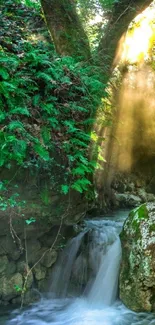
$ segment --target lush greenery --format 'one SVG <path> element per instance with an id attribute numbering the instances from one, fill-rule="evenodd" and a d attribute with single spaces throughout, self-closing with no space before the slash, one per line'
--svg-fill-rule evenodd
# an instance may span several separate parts
<path id="1" fill-rule="evenodd" d="M 5 2 L 1 12 L 0 18 L 3 25 L 3 31 L 1 32 L 0 69 L 0 122 L 1 126 L 0 135 L 0 167 L 10 169 L 14 163 L 24 168 L 33 168 L 46 172 L 52 183 L 55 185 L 53 178 L 53 169 L 61 169 L 61 183 L 57 184 L 58 190 L 65 194 L 69 192 L 70 188 L 77 190 L 81 193 L 93 191 L 91 180 L 91 176 L 97 166 L 98 146 L 94 146 L 94 151 L 93 158 L 89 161 L 89 148 L 91 144 L 95 143 L 97 137 L 92 129 L 95 119 L 96 109 L 100 104 L 103 93 L 106 85 L 101 80 L 99 69 L 94 65 L 90 66 L 78 62 L 74 59 L 70 57 L 58 57 L 55 52 L 52 45 L 37 7 L 37 9 L 30 10 L 22 4 L 16 4 L 11 0 Z M 40 34 L 31 30 L 38 29 L 38 21 L 43 30 Z M 2 185 L 1 189 L 5 190 L 7 183 Z M 33 28 L 29 29 L 31 23 Z M 4 202 L 2 206 L 4 210 Z"/>

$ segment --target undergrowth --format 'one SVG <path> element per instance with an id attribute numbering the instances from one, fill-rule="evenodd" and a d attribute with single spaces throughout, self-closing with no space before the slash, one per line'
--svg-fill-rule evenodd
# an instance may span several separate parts
<path id="1" fill-rule="evenodd" d="M 90 146 L 96 139 L 92 127 L 95 121 L 96 109 L 99 107 L 103 93 L 105 96 L 105 85 L 101 82 L 99 69 L 95 66 L 87 66 L 77 61 L 70 57 L 60 57 L 56 55 L 51 42 L 49 42 L 47 32 L 39 12 L 28 8 L 23 5 L 14 2 L 10 0 L 5 2 L 1 9 L 0 18 L 4 27 L 0 35 L 1 46 L 0 49 L 0 167 L 10 169 L 15 163 L 23 168 L 35 168 L 39 170 L 47 172 L 48 176 L 52 181 L 53 173 L 53 169 L 58 168 L 62 170 L 63 176 L 62 182 L 58 187 L 58 191 L 67 194 L 71 188 L 81 193 L 86 192 L 90 192 L 93 188 L 91 180 L 91 176 L 98 165 L 97 161 L 98 151 L 97 145 L 92 160 L 89 159 Z M 39 24 L 45 28 L 41 35 L 38 31 Z M 57 158 L 61 156 L 61 163 Z M 36 32 L 32 32 L 35 28 Z"/>

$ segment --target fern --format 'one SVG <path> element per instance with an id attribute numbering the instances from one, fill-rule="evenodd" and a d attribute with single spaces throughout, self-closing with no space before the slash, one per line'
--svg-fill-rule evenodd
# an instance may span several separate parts
<path id="1" fill-rule="evenodd" d="M 0 67 L 0 75 L 4 80 L 8 80 L 9 78 L 9 74 L 6 68 L 4 67 Z"/>
<path id="2" fill-rule="evenodd" d="M 29 110 L 25 107 L 16 107 L 10 110 L 10 114 L 18 114 L 23 115 L 30 116 L 30 114 Z"/>
<path id="3" fill-rule="evenodd" d="M 9 123 L 8 128 L 11 132 L 12 131 L 19 129 L 23 131 L 24 130 L 24 126 L 22 122 L 20 121 L 13 121 Z"/>
<path id="4" fill-rule="evenodd" d="M 36 75 L 36 76 L 38 79 L 42 79 L 43 80 L 47 83 L 51 82 L 52 80 L 51 76 L 46 73 L 42 72 L 38 72 Z"/>
<path id="5" fill-rule="evenodd" d="M 79 179 L 73 183 L 71 187 L 81 193 L 82 193 L 87 190 L 88 190 L 88 188 L 91 184 L 91 183 L 88 179 L 84 178 L 80 179 Z"/>
<path id="6" fill-rule="evenodd" d="M 48 161 L 49 161 L 50 157 L 49 158 L 49 153 L 42 145 L 38 143 L 39 144 L 34 145 L 34 150 L 43 160 Z"/>
<path id="7" fill-rule="evenodd" d="M 15 54 L 3 49 L 0 53 L 0 108 L 0 166 L 10 166 L 14 161 L 26 168 L 35 167 L 39 172 L 41 167 L 49 177 L 53 181 L 53 170 L 60 170 L 62 186 L 60 185 L 60 181 L 56 182 L 56 186 L 63 194 L 67 194 L 71 188 L 81 193 L 90 191 L 92 187 L 90 180 L 88 179 L 95 169 L 99 167 L 98 159 L 105 159 L 100 154 L 96 143 L 98 138 L 95 132 L 91 132 L 91 127 L 95 121 L 96 111 L 100 105 L 102 96 L 104 93 L 106 85 L 101 82 L 99 67 L 82 64 L 71 57 L 60 57 L 54 52 L 53 47 L 49 45 L 47 41 L 36 41 L 31 39 L 28 29 L 23 29 L 23 19 L 29 21 L 29 16 L 22 18 L 21 30 L 19 24 L 21 12 L 21 7 L 12 25 L 17 27 L 14 30 L 19 39 L 14 48 Z M 94 156 L 93 160 L 89 159 L 90 145 L 93 141 L 95 143 Z M 9 38 L 9 43 L 14 45 L 14 33 L 10 31 Z M 61 155 L 61 163 L 59 163 L 53 158 Z M 32 6 L 33 0 L 22 0 L 26 1 L 28 6 Z M 12 16 L 5 15 L 5 23 L 8 18 L 11 23 Z M 4 5 L 4 11 L 2 14 L 7 12 Z M 20 40 L 20 33 L 23 34 Z M 16 11 L 16 5 L 13 10 Z M 103 111 L 104 119 L 105 122 L 105 116 Z"/>
<path id="8" fill-rule="evenodd" d="M 42 126 L 41 132 L 43 140 L 45 145 L 48 145 L 49 144 L 51 140 L 51 136 L 50 129 L 45 126 L 43 128 Z"/>
<path id="9" fill-rule="evenodd" d="M 69 191 L 69 186 L 67 185 L 61 185 L 61 191 L 63 194 L 67 194 Z"/>
<path id="10" fill-rule="evenodd" d="M 55 117 L 51 117 L 46 119 L 48 120 L 46 121 L 49 121 L 49 123 L 51 126 L 52 127 L 58 129 L 59 127 L 58 128 L 59 122 Z"/>
<path id="11" fill-rule="evenodd" d="M 72 143 L 77 146 L 82 147 L 88 148 L 87 147 L 88 145 L 84 142 L 76 138 L 72 138 L 71 140 L 71 144 Z"/>

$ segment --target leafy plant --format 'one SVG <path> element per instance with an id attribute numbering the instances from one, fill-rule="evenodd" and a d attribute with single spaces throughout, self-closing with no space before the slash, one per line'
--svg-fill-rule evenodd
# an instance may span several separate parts
<path id="1" fill-rule="evenodd" d="M 91 136 L 91 128 L 95 120 L 96 111 L 101 102 L 102 93 L 106 86 L 101 82 L 100 70 L 95 66 L 88 66 L 77 61 L 71 57 L 60 57 L 56 55 L 52 45 L 45 41 L 35 40 L 31 40 L 30 36 L 26 27 L 27 20 L 31 19 L 29 10 L 18 2 L 14 3 L 10 0 L 3 5 L 0 15 L 2 25 L 7 26 L 13 18 L 17 40 L 13 47 L 2 46 L 2 51 L 0 51 L 0 161 L 0 167 L 10 168 L 15 163 L 23 168 L 34 168 L 38 170 L 45 171 L 53 183 L 53 170 L 59 168 L 59 174 L 63 175 L 61 184 L 57 184 L 58 189 L 62 194 L 68 194 L 71 188 L 81 193 L 91 191 L 93 187 L 91 183 L 91 176 L 94 172 L 97 165 L 96 161 L 97 156 L 91 160 L 89 158 L 89 146 L 97 140 Z M 13 198 L 8 198 L 5 203 L 1 198 L 0 208 L 4 210 L 9 205 L 13 204 Z M 8 33 L 4 26 L 3 37 L 7 44 L 8 37 Z M 38 9 L 30 14 L 41 17 Z M 14 32 L 9 37 L 11 44 L 13 44 Z M 20 9 L 24 10 L 24 26 Z M 55 157 L 61 157 L 62 163 L 59 163 Z M 31 5 L 34 1 L 26 1 L 26 5 Z M 33 218 L 26 223 L 34 222 Z M 13 16 L 8 13 L 13 11 Z"/>

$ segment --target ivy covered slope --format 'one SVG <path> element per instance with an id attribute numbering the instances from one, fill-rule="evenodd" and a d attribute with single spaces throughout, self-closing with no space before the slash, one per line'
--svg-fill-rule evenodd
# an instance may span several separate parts
<path id="1" fill-rule="evenodd" d="M 79 204 L 82 195 L 93 198 L 93 186 L 91 182 L 92 175 L 97 165 L 96 159 L 98 149 L 95 145 L 94 159 L 89 160 L 90 145 L 95 144 L 96 137 L 92 129 L 96 109 L 99 105 L 104 86 L 101 81 L 98 69 L 94 66 L 87 66 L 70 57 L 58 57 L 55 52 L 42 17 L 38 8 L 32 9 L 10 0 L 5 2 L 4 6 L 1 5 L 0 16 L 2 27 L 0 35 L 0 165 L 1 183 L 0 181 L 1 198 L 0 205 L 3 216 L 8 210 L 22 205 L 25 216 L 61 217 L 62 212 L 67 215 L 70 210 L 79 217 L 80 213 L 86 209 Z"/>

